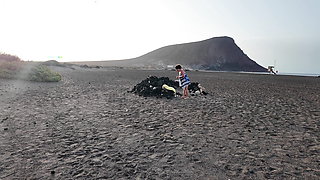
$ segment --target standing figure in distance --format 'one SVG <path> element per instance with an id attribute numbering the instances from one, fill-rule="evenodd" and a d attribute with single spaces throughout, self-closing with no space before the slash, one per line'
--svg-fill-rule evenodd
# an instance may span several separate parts
<path id="1" fill-rule="evenodd" d="M 187 98 L 189 97 L 189 93 L 188 88 L 189 84 L 191 83 L 189 78 L 185 71 L 183 70 L 181 65 L 179 64 L 175 66 L 176 71 L 180 74 L 177 77 L 181 83 L 179 83 L 180 86 L 183 90 L 183 94 L 182 98 Z"/>

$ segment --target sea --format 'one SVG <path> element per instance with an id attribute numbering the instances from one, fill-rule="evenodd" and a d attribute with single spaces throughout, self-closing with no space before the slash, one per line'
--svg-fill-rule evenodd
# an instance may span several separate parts
<path id="1" fill-rule="evenodd" d="M 275 75 L 280 75 L 293 76 L 297 76 L 312 77 L 320 77 L 320 72 L 319 74 L 313 73 L 297 73 L 283 72 L 279 72 Z M 268 74 L 273 75 L 272 73 L 266 72 L 235 72 L 238 73 L 242 73 L 257 74 Z M 206 71 L 208 70 L 204 71 L 205 72 L 233 72 L 231 71 Z"/>
<path id="2" fill-rule="evenodd" d="M 283 73 L 281 72 L 276 75 L 284 75 L 299 76 L 306 76 L 315 77 L 319 77 L 320 75 L 320 73 L 318 74 L 302 73 Z"/>
<path id="3" fill-rule="evenodd" d="M 279 72 L 275 75 L 279 75 L 294 76 L 298 76 L 313 77 L 320 77 L 320 72 L 319 74 L 307 73 L 297 73 L 283 72 Z M 246 73 L 261 74 L 269 74 L 273 75 L 272 73 L 266 72 L 240 72 L 242 73 Z"/>

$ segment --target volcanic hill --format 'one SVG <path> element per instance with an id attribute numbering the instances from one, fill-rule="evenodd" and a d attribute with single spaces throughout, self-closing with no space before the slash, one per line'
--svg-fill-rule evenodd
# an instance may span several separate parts
<path id="1" fill-rule="evenodd" d="M 176 64 L 181 64 L 185 67 L 190 69 L 201 70 L 230 71 L 264 72 L 268 70 L 261 66 L 254 61 L 249 58 L 235 43 L 233 39 L 229 37 L 214 37 L 206 40 L 195 42 L 180 44 L 166 46 L 158 49 L 136 58 L 124 60 L 96 62 L 100 65 L 105 66 L 113 66 L 134 67 L 163 69 L 168 68 L 172 68 Z"/>

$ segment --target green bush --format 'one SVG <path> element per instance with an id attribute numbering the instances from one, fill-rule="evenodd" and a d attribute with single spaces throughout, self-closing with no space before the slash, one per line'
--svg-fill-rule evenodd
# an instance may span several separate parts
<path id="1" fill-rule="evenodd" d="M 59 73 L 51 71 L 47 66 L 42 65 L 38 65 L 34 67 L 33 67 L 28 75 L 28 76 L 27 80 L 41 82 L 57 82 L 61 80 L 61 75 Z"/>

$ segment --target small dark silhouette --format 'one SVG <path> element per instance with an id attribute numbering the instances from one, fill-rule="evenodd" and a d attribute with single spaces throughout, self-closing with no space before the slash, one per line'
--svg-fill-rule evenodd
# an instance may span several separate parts
<path id="1" fill-rule="evenodd" d="M 274 68 L 274 66 L 268 66 L 268 70 L 269 72 L 275 74 L 273 75 L 277 75 L 277 70 L 275 73 Z"/>

